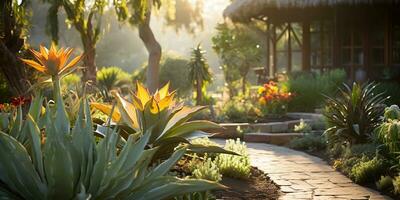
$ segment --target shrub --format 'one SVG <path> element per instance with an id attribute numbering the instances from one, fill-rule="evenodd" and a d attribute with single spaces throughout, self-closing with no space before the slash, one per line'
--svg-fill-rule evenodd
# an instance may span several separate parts
<path id="1" fill-rule="evenodd" d="M 393 181 L 394 193 L 398 195 L 400 194 L 400 176 L 396 176 Z"/>
<path id="2" fill-rule="evenodd" d="M 258 88 L 258 102 L 262 112 L 264 116 L 273 115 L 282 115 L 286 114 L 288 106 L 288 104 L 292 98 L 292 93 L 288 92 L 286 87 L 283 87 L 277 83 L 273 81 L 271 81 Z"/>
<path id="3" fill-rule="evenodd" d="M 388 176 L 381 176 L 381 178 L 376 183 L 377 189 L 381 191 L 388 192 L 392 191 L 393 189 L 393 181 L 392 177 Z"/>
<path id="4" fill-rule="evenodd" d="M 397 154 L 400 150 L 400 117 L 400 110 L 398 106 L 396 105 L 392 105 L 392 106 L 385 108 L 384 119 L 384 120 L 375 131 L 378 137 L 379 141 L 383 143 L 387 148 L 392 155 L 393 155 Z"/>
<path id="5" fill-rule="evenodd" d="M 237 155 L 221 154 L 216 157 L 215 162 L 218 167 L 220 171 L 224 176 L 228 176 L 234 178 L 239 178 L 244 179 L 249 177 L 251 172 L 250 171 L 251 169 L 250 162 L 247 150 L 247 148 L 244 142 L 240 142 L 240 139 L 235 140 L 229 139 L 231 140 L 227 140 L 224 149 L 238 153 L 241 156 Z"/>
<path id="6" fill-rule="evenodd" d="M 390 153 L 394 154 L 400 151 L 400 121 L 398 120 L 390 120 L 386 122 L 383 122 L 377 129 L 377 133 L 380 140 L 388 149 Z"/>
<path id="7" fill-rule="evenodd" d="M 331 95 L 336 94 L 338 88 L 346 79 L 346 74 L 344 70 L 340 69 L 336 69 L 320 74 L 309 74 L 311 73 L 297 75 L 293 74 L 288 79 L 284 84 L 286 84 L 290 92 L 294 93 L 295 95 L 288 105 L 289 111 L 294 111 L 313 112 L 315 108 L 322 107 L 324 98 L 322 94 Z"/>
<path id="8" fill-rule="evenodd" d="M 224 103 L 220 112 L 218 118 L 219 121 L 240 122 L 254 122 L 260 115 L 261 114 L 258 109 L 254 107 L 252 103 L 248 100 L 240 97 L 237 97 Z"/>
<path id="9" fill-rule="evenodd" d="M 299 124 L 294 126 L 294 131 L 300 133 L 308 133 L 312 131 L 312 127 L 308 124 L 302 119 L 300 119 L 300 123 Z"/>
<path id="10" fill-rule="evenodd" d="M 76 88 L 81 87 L 80 84 L 81 79 L 77 74 L 73 73 L 68 75 L 63 78 L 61 83 L 64 89 L 65 88 L 70 90 L 73 89 L 78 89 Z"/>
<path id="11" fill-rule="evenodd" d="M 400 105 L 400 86 L 399 82 L 391 81 L 387 81 L 389 82 L 380 82 L 376 88 L 375 91 L 375 93 L 384 93 L 385 96 L 389 96 L 391 97 L 387 99 L 385 103 L 388 105 Z"/>
<path id="12" fill-rule="evenodd" d="M 219 182 L 220 181 L 222 176 L 219 171 L 219 169 L 215 163 L 213 162 L 211 158 L 206 158 L 206 161 L 202 162 L 195 162 L 195 164 L 193 167 L 192 176 L 198 179 L 202 179 Z"/>
<path id="13" fill-rule="evenodd" d="M 371 160 L 358 162 L 358 163 L 354 165 L 351 171 L 350 176 L 356 183 L 370 183 L 376 181 L 386 170 L 386 166 L 385 161 L 377 157 L 375 157 Z"/>
<path id="14" fill-rule="evenodd" d="M 373 131 L 379 124 L 384 109 L 382 104 L 385 100 L 382 94 L 375 94 L 373 91 L 376 85 L 372 83 L 371 84 L 361 85 L 354 83 L 352 87 L 346 85 L 340 90 L 341 92 L 339 96 L 335 97 L 327 97 L 326 104 L 326 108 L 324 115 L 329 128 L 325 131 L 329 144 L 333 144 L 339 142 L 346 142 L 351 144 L 364 143 L 370 140 Z"/>
<path id="15" fill-rule="evenodd" d="M 105 90 L 109 91 L 117 87 L 120 87 L 130 83 L 129 77 L 130 77 L 128 73 L 121 69 L 122 68 L 111 66 L 113 67 L 104 67 L 97 71 L 97 75 L 96 76 L 98 85 L 101 90 Z"/>
<path id="16" fill-rule="evenodd" d="M 400 107 L 399 109 L 398 105 L 392 105 L 389 107 L 385 108 L 384 117 L 384 119 L 385 121 L 392 120 L 400 119 Z"/>
<path id="17" fill-rule="evenodd" d="M 317 151 L 326 149 L 326 141 L 324 137 L 324 136 L 309 134 L 308 134 L 303 137 L 293 139 L 289 144 L 289 147 L 295 149 L 300 150 L 313 151 Z"/>
<path id="18" fill-rule="evenodd" d="M 178 90 L 177 94 L 181 97 L 186 97 L 191 95 L 192 85 L 189 80 L 189 70 L 188 66 L 189 60 L 186 59 L 180 56 L 175 55 L 171 54 L 167 54 L 163 56 L 160 62 L 160 69 L 159 76 L 160 84 L 165 84 L 170 82 L 170 87 L 174 90 Z M 147 63 L 138 70 L 133 73 L 132 78 L 135 81 L 145 81 L 145 75 L 147 68 Z"/>

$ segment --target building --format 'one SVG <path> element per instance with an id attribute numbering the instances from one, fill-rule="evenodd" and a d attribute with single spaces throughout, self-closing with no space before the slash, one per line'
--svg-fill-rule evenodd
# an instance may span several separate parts
<path id="1" fill-rule="evenodd" d="M 233 21 L 245 23 L 254 20 L 261 20 L 267 24 L 266 39 L 267 47 L 267 64 L 265 68 L 265 73 L 270 76 L 278 72 L 313 71 L 323 71 L 334 68 L 344 68 L 347 72 L 350 79 L 380 79 L 384 77 L 398 80 L 400 72 L 400 0 L 235 0 L 224 10 L 224 16 L 229 18 Z"/>

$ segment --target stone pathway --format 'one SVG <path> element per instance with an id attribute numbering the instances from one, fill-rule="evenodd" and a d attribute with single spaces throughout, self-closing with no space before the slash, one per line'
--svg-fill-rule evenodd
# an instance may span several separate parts
<path id="1" fill-rule="evenodd" d="M 380 195 L 377 191 L 357 185 L 345 176 L 336 171 L 323 160 L 305 153 L 274 145 L 259 143 L 247 143 L 251 160 L 251 164 L 263 171 L 278 185 L 283 193 L 280 198 L 282 200 L 295 200 L 310 199 L 317 200 L 340 199 L 371 200 L 392 199 L 386 196 Z M 212 140 L 223 145 L 226 141 L 218 138 Z"/>

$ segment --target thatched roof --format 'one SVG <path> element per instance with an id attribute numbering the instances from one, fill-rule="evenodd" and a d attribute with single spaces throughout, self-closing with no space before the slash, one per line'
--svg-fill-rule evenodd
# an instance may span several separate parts
<path id="1" fill-rule="evenodd" d="M 257 17 L 260 15 L 264 14 L 265 11 L 269 9 L 282 9 L 295 8 L 302 9 L 306 8 L 323 7 L 346 6 L 362 5 L 385 4 L 396 4 L 400 3 L 400 0 L 234 0 L 224 11 L 224 17 L 230 18 L 234 21 L 247 21 L 252 18 Z"/>

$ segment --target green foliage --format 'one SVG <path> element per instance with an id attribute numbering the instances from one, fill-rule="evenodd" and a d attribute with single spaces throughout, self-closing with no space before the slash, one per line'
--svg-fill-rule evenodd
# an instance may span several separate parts
<path id="1" fill-rule="evenodd" d="M 10 94 L 10 89 L 4 77 L 3 78 L 3 74 L 0 73 L 0 103 L 8 102 L 12 96 L 11 92 Z"/>
<path id="2" fill-rule="evenodd" d="M 105 6 L 107 6 L 107 0 L 102 0 L 86 1 L 84 0 L 76 1 L 44 0 L 50 4 L 48 12 L 47 21 L 48 30 L 52 36 L 52 40 L 57 43 L 59 38 L 58 13 L 60 8 L 64 8 L 67 18 L 67 23 L 72 24 L 81 35 L 83 41 L 84 39 L 83 46 L 86 48 L 89 43 L 96 44 L 99 39 L 101 31 L 102 17 Z"/>
<path id="3" fill-rule="evenodd" d="M 218 144 L 212 141 L 207 137 L 201 137 L 203 138 L 198 138 L 191 140 L 192 145 L 193 144 L 196 144 L 208 146 L 218 146 Z"/>
<path id="4" fill-rule="evenodd" d="M 160 71 L 159 76 L 160 84 L 165 84 L 169 82 L 172 90 L 177 90 L 180 97 L 186 97 L 190 95 L 192 87 L 191 83 L 189 80 L 189 72 L 188 65 L 189 61 L 179 56 L 171 54 L 167 54 L 162 57 L 160 64 Z M 134 81 L 138 80 L 143 82 L 146 81 L 145 74 L 147 68 L 147 64 L 144 64 L 141 68 L 133 73 L 132 78 Z"/>
<path id="5" fill-rule="evenodd" d="M 324 114 L 326 120 L 329 128 L 325 132 L 329 144 L 344 142 L 347 142 L 351 144 L 364 143 L 370 140 L 373 131 L 378 125 L 381 120 L 380 118 L 383 114 L 383 103 L 385 99 L 382 93 L 378 94 L 373 92 L 376 85 L 372 83 L 363 85 L 362 86 L 356 83 L 354 83 L 352 87 L 345 85 L 340 90 L 340 94 L 336 97 L 331 97 L 327 96 L 326 103 L 326 110 Z"/>
<path id="6" fill-rule="evenodd" d="M 75 89 L 79 88 L 80 87 L 80 83 L 81 79 L 77 74 L 73 73 L 67 75 L 63 78 L 61 83 L 62 87 L 63 88 L 68 90 Z"/>
<path id="7" fill-rule="evenodd" d="M 389 192 L 393 190 L 393 181 L 392 177 L 388 176 L 381 176 L 381 178 L 376 182 L 376 186 L 379 191 Z"/>
<path id="8" fill-rule="evenodd" d="M 102 90 L 104 90 L 109 91 L 118 87 L 120 88 L 123 87 L 128 87 L 131 82 L 130 81 L 130 75 L 126 72 L 121 69 L 121 68 L 115 66 L 111 66 L 109 67 L 104 67 L 100 69 L 97 73 L 96 78 L 97 76 L 98 87 Z"/>
<path id="9" fill-rule="evenodd" d="M 222 175 L 230 177 L 245 179 L 249 177 L 251 172 L 250 160 L 248 155 L 247 148 L 244 142 L 242 143 L 239 138 L 236 141 L 231 139 L 226 141 L 226 143 L 224 147 L 224 149 L 235 152 L 240 155 L 238 155 L 222 154 L 218 155 L 214 161 L 218 167 Z"/>
<path id="10" fill-rule="evenodd" d="M 393 181 L 394 191 L 395 194 L 399 195 L 400 193 L 400 176 L 396 176 Z"/>
<path id="11" fill-rule="evenodd" d="M 217 182 L 221 181 L 222 176 L 219 171 L 219 169 L 215 163 L 213 162 L 211 158 L 204 158 L 207 160 L 203 162 L 195 162 L 195 165 L 193 166 L 194 170 L 192 172 L 193 177 L 200 179 L 208 180 Z"/>
<path id="12" fill-rule="evenodd" d="M 388 105 L 400 105 L 400 83 L 397 81 L 394 81 L 390 82 L 379 82 L 379 85 L 376 87 L 375 92 L 378 93 L 384 93 L 385 96 L 391 96 L 384 102 Z"/>
<path id="13" fill-rule="evenodd" d="M 300 123 L 299 124 L 294 126 L 294 131 L 300 133 L 308 133 L 312 131 L 312 127 L 308 124 L 302 119 L 300 119 Z"/>
<path id="14" fill-rule="evenodd" d="M 342 83 L 346 80 L 346 74 L 344 70 L 340 69 L 336 69 L 320 74 L 313 74 L 309 73 L 295 74 L 290 75 L 287 81 L 283 83 L 288 86 L 289 91 L 295 94 L 293 98 L 289 103 L 289 110 L 294 111 L 313 112 L 315 108 L 322 107 L 324 98 L 323 94 L 332 96 L 336 94 L 338 89 Z"/>
<path id="15" fill-rule="evenodd" d="M 359 162 L 354 165 L 351 171 L 350 176 L 356 183 L 369 183 L 374 182 L 386 171 L 387 167 L 383 159 L 377 158 L 379 157 L 374 157 L 372 160 L 364 161 Z"/>
<path id="16" fill-rule="evenodd" d="M 390 153 L 394 154 L 399 152 L 400 150 L 400 121 L 398 120 L 391 120 L 384 122 L 377 128 L 377 132 L 379 139 L 388 149 Z"/>
<path id="17" fill-rule="evenodd" d="M 235 122 L 247 122 L 254 121 L 259 115 L 259 114 L 253 104 L 249 101 L 239 97 L 234 98 L 228 101 L 223 104 L 218 117 L 218 121 Z"/>
<path id="18" fill-rule="evenodd" d="M 326 141 L 324 136 L 310 134 L 306 134 L 305 136 L 298 138 L 293 139 L 289 144 L 290 147 L 294 149 L 301 150 L 312 151 L 316 151 L 325 150 L 326 148 Z"/>
<path id="19" fill-rule="evenodd" d="M 188 79 L 189 75 L 189 70 L 187 66 L 188 66 L 189 61 L 186 59 L 179 56 L 168 55 L 165 59 L 161 61 L 160 66 L 160 72 L 159 76 L 160 84 L 165 84 L 168 82 L 170 82 L 171 89 L 176 90 L 178 91 L 178 95 L 182 97 L 185 97 L 190 95 L 191 89 L 191 85 Z"/>
<path id="20" fill-rule="evenodd" d="M 384 120 L 387 121 L 392 120 L 396 120 L 400 119 L 400 108 L 396 105 L 392 105 L 389 107 L 385 108 L 384 116 Z"/>
<path id="21" fill-rule="evenodd" d="M 261 66 L 262 48 L 261 49 L 260 38 L 248 27 L 239 25 L 231 26 L 223 22 L 216 27 L 217 33 L 212 39 L 213 44 L 213 48 L 220 58 L 222 62 L 222 68 L 229 92 L 231 97 L 233 96 L 234 84 L 232 84 L 242 78 L 242 90 L 245 90 L 247 76 L 251 69 L 252 68 Z"/>
<path id="22" fill-rule="evenodd" d="M 20 106 L 16 117 L 10 122 L 9 129 L 0 133 L 0 157 L 2 161 L 0 165 L 0 179 L 2 183 L 0 187 L 0 197 L 12 199 L 86 199 L 90 198 L 97 199 L 110 199 L 114 198 L 131 199 L 162 199 L 193 192 L 204 191 L 219 187 L 216 183 L 202 180 L 182 179 L 166 175 L 169 170 L 185 153 L 187 147 L 178 148 L 169 158 L 151 170 L 147 168 L 158 148 L 146 148 L 151 133 L 145 133 L 141 138 L 136 138 L 132 135 L 118 148 L 121 141 L 116 130 L 108 129 L 105 138 L 96 143 L 93 133 L 93 126 L 86 98 L 81 100 L 77 120 L 71 128 L 60 93 L 56 91 L 56 102 L 54 106 L 46 105 L 45 115 L 41 115 L 43 97 L 38 96 L 32 103 L 26 121 L 22 119 L 22 110 Z M 44 133 L 40 132 L 43 126 Z"/>

